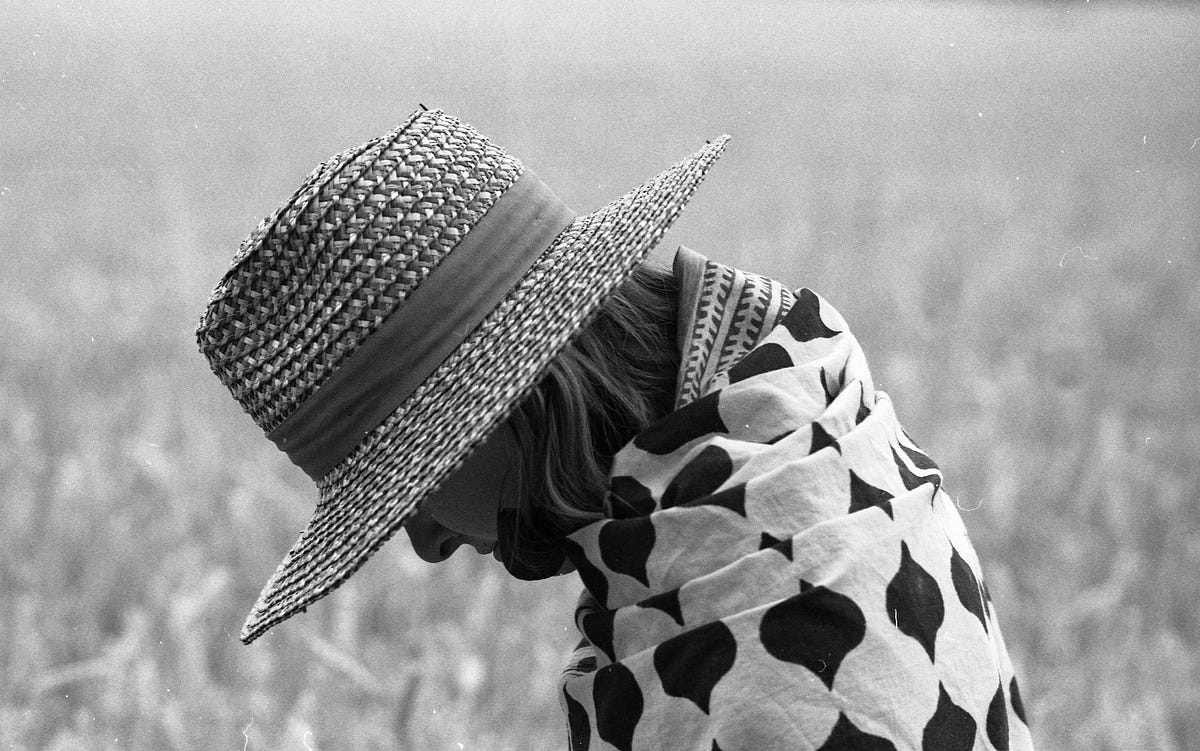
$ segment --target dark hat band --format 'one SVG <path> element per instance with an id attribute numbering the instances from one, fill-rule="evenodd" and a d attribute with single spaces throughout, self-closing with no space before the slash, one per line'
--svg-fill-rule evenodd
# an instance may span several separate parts
<path id="1" fill-rule="evenodd" d="M 349 456 L 362 439 L 402 404 L 501 301 L 576 215 L 534 174 L 526 169 L 402 303 L 319 387 L 267 436 L 313 479 L 318 480 Z"/>

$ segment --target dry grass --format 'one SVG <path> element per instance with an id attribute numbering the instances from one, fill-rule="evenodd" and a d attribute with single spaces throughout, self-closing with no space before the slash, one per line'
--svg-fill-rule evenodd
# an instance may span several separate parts
<path id="1" fill-rule="evenodd" d="M 516 73 L 481 72 L 472 121 L 508 123 L 507 142 L 579 205 L 595 205 L 663 162 L 661 143 L 687 144 L 694 128 L 741 137 L 674 237 L 720 259 L 814 288 L 835 302 L 855 328 L 910 432 L 941 462 L 977 543 L 1043 749 L 1186 749 L 1200 736 L 1199 496 L 1200 412 L 1196 396 L 1200 214 L 1200 111 L 1192 79 L 1200 51 L 1196 15 L 1164 6 L 1134 19 L 1121 11 L 953 10 L 962 56 L 932 61 L 928 7 L 878 23 L 860 11 L 808 8 L 807 23 L 832 28 L 824 42 L 779 21 L 754 49 L 755 19 L 792 11 L 754 4 L 755 13 L 717 19 L 733 40 L 705 55 L 678 44 L 679 25 L 636 24 L 621 40 L 660 52 L 635 74 L 598 52 L 564 73 L 564 54 L 534 31 L 500 28 L 534 57 Z M 367 84 L 263 97 L 248 79 L 260 74 L 286 92 L 293 75 L 237 32 L 186 15 L 182 5 L 144 27 L 28 12 L 0 40 L 23 63 L 4 75 L 20 100 L 0 141 L 0 499 L 0 749 L 520 749 L 562 747 L 563 733 L 551 686 L 569 645 L 574 582 L 519 583 L 472 556 L 429 568 L 397 540 L 338 593 L 247 649 L 234 638 L 247 608 L 311 510 L 312 488 L 253 428 L 206 370 L 189 334 L 207 293 L 240 239 L 316 161 L 397 116 Z M 301 134 L 327 131 L 328 144 L 269 140 L 278 106 Z M 563 127 L 596 121 L 595 142 L 612 142 L 611 156 L 569 141 Z M 342 40 L 332 15 L 287 27 Z M 59 67 L 30 63 L 35 48 L 83 81 L 55 90 Z M 269 33 L 263 45 L 294 61 L 293 41 Z M 539 110 L 524 123 L 505 120 L 514 100 Z M 713 102 L 708 122 L 686 122 L 697 101 Z M 104 42 L 132 37 L 140 41 L 107 58 Z M 805 78 L 790 54 L 827 67 Z M 190 24 L 157 34 L 174 12 Z M 137 102 L 145 86 L 168 107 Z M 228 57 L 207 55 L 215 43 L 234 46 Z M 343 70 L 332 52 L 314 63 Z M 679 84 L 665 96 L 656 74 Z M 403 89 L 394 71 L 377 83 Z M 338 119 L 357 111 L 362 128 Z M 617 30 L 598 39 L 609 51 Z"/>

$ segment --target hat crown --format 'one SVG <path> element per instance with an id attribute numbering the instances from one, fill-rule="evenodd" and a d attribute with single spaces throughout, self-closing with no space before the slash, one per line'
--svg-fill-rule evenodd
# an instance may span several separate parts
<path id="1" fill-rule="evenodd" d="M 198 342 L 214 373 L 264 431 L 271 432 L 305 401 L 408 297 L 522 173 L 524 165 L 469 126 L 437 110 L 419 110 L 392 132 L 332 157 L 312 171 L 292 197 L 247 238 L 214 291 L 197 330 Z"/>

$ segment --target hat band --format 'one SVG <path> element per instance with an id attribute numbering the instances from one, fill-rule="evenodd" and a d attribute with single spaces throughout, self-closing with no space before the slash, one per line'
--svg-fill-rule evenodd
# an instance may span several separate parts
<path id="1" fill-rule="evenodd" d="M 315 481 L 321 478 L 352 453 L 366 435 L 396 410 L 497 306 L 576 215 L 533 173 L 525 169 L 453 248 L 370 336 L 341 364 L 327 380 L 267 436 Z"/>

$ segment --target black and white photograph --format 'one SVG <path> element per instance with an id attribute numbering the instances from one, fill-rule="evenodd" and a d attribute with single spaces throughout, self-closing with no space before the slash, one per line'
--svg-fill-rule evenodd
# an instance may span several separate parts
<path id="1" fill-rule="evenodd" d="M 1181 2 L 547 2 L 29 0 L 0 9 L 0 750 L 25 751 L 561 751 L 961 750 L 1186 751 L 1200 739 L 1200 58 L 1200 6 Z"/>

